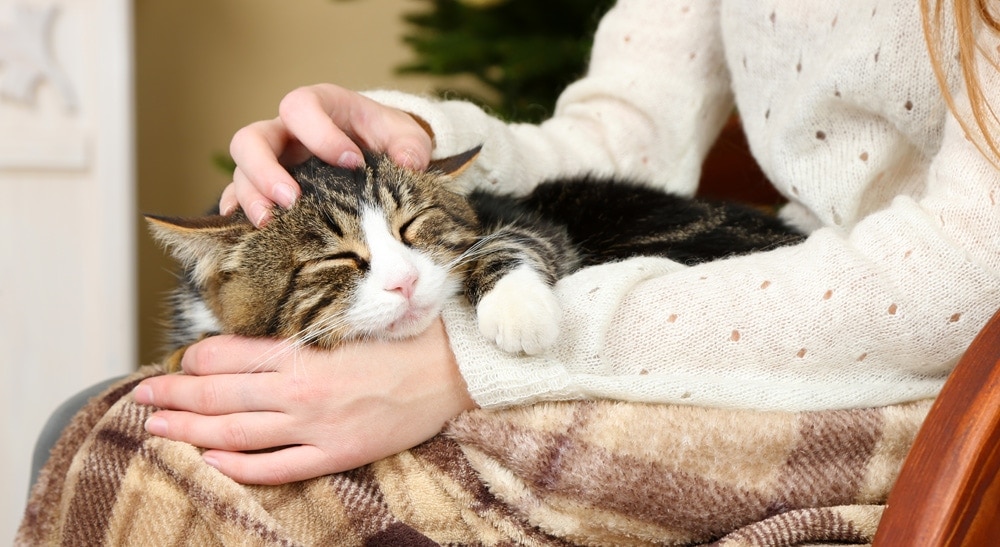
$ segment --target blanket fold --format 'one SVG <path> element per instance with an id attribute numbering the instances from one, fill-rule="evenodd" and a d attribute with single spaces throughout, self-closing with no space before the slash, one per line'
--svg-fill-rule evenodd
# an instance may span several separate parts
<path id="1" fill-rule="evenodd" d="M 130 391 L 141 379 L 161 372 L 149 366 L 111 387 L 80 410 L 57 444 L 32 493 L 15 541 L 17 545 L 685 545 L 714 544 L 728 546 L 870 543 L 884 502 L 931 401 L 924 401 L 881 408 L 797 413 L 765 412 L 599 401 L 550 403 L 498 411 L 473 410 L 454 419 L 442 434 L 413 449 L 351 471 L 282 486 L 250 486 L 238 484 L 202 462 L 198 448 L 148 435 L 142 425 L 153 409 L 134 403 Z"/>

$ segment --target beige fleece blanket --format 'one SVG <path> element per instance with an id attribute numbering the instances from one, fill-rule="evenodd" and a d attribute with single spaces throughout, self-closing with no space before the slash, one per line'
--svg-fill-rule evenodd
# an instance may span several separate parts
<path id="1" fill-rule="evenodd" d="M 665 545 L 698 544 L 782 546 L 829 543 L 869 544 L 888 492 L 930 403 L 926 401 L 875 409 L 796 413 L 756 412 L 596 401 L 544 404 L 502 411 L 473 411 L 456 418 L 441 435 L 413 449 L 353 471 L 277 487 L 246 486 L 234 482 L 203 463 L 196 447 L 147 435 L 142 426 L 151 409 L 134 403 L 129 393 L 138 380 L 157 371 L 144 369 L 95 398 L 79 413 L 56 446 L 32 494 L 15 542 L 19 545 L 565 545 Z"/>

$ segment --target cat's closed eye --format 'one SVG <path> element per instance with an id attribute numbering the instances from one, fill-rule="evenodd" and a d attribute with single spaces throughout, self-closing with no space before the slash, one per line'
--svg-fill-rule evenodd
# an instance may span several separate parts
<path id="1" fill-rule="evenodd" d="M 416 248 L 446 249 L 461 252 L 471 243 L 465 240 L 458 243 L 451 241 L 453 230 L 459 220 L 452 216 L 449 210 L 439 207 L 428 207 L 415 214 L 398 227 L 399 240 L 406 246 Z"/>
<path id="2" fill-rule="evenodd" d="M 306 275 L 328 270 L 332 268 L 350 268 L 365 272 L 370 268 L 369 262 L 358 254 L 352 251 L 344 251 L 306 260 L 302 264 L 298 271 L 298 275 Z"/>
<path id="3" fill-rule="evenodd" d="M 422 215 L 419 214 L 412 217 L 401 225 L 398 229 L 399 238 L 402 243 L 408 247 L 412 247 L 415 238 L 417 234 L 417 230 L 418 226 L 417 222 Z"/>
<path id="4" fill-rule="evenodd" d="M 398 227 L 397 231 L 401 242 L 410 247 L 414 246 L 422 239 L 437 239 L 437 234 L 421 234 L 425 229 L 428 220 L 435 216 L 439 216 L 442 212 L 440 208 L 432 206 L 421 209 L 410 217 Z"/>
<path id="5" fill-rule="evenodd" d="M 352 265 L 361 271 L 365 271 L 369 269 L 369 262 L 354 251 L 345 251 L 325 256 L 319 262 L 334 262 Z"/>

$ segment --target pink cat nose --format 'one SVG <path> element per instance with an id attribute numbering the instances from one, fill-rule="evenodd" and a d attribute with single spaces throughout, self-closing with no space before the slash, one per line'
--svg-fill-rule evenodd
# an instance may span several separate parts
<path id="1" fill-rule="evenodd" d="M 406 300 L 410 299 L 415 289 L 418 278 L 417 272 L 413 269 L 392 278 L 388 281 L 384 287 L 386 291 L 395 291 L 400 293 Z"/>

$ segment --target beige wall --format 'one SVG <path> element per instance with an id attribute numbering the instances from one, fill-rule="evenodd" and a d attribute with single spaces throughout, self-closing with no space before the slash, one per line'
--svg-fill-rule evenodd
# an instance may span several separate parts
<path id="1" fill-rule="evenodd" d="M 217 198 L 230 176 L 213 165 L 212 154 L 226 153 L 231 135 L 246 123 L 274 116 L 280 97 L 297 86 L 326 80 L 357 89 L 388 87 L 420 92 L 430 89 L 429 79 L 393 76 L 393 68 L 411 55 L 399 39 L 404 29 L 400 16 L 404 11 L 422 8 L 424 4 L 407 0 L 139 0 L 135 1 L 136 85 L 138 152 L 139 291 L 140 361 L 144 364 L 160 357 L 161 321 L 165 315 L 164 296 L 174 283 L 173 265 L 148 237 L 139 213 L 190 215 L 205 211 Z"/>

